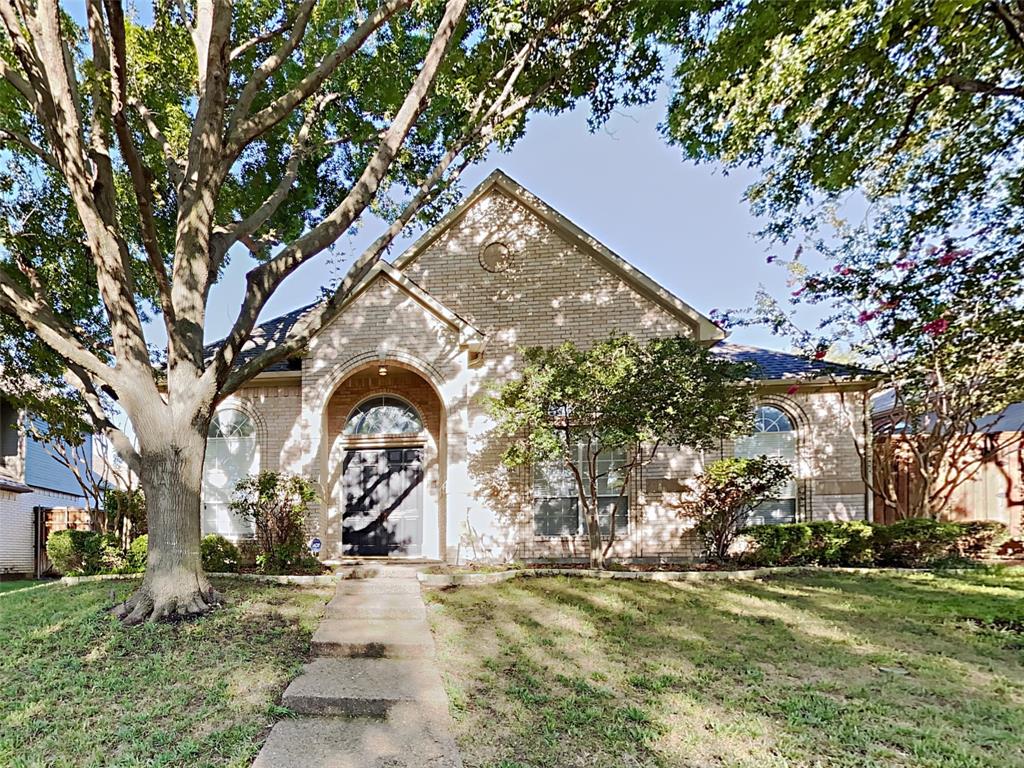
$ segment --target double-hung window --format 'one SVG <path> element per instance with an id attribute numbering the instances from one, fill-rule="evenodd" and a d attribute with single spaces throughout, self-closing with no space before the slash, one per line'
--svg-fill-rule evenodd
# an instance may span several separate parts
<path id="1" fill-rule="evenodd" d="M 575 476 L 570 468 L 561 463 L 535 465 L 533 476 L 534 526 L 535 535 L 548 537 L 580 535 L 586 533 L 586 521 L 581 513 Z M 610 536 L 613 512 L 617 536 L 627 530 L 629 518 L 629 493 L 619 496 L 624 476 L 625 450 L 603 450 L 597 459 L 598 521 L 602 536 Z M 577 446 L 576 464 L 582 473 L 585 491 L 589 494 L 589 466 L 584 457 L 585 447 Z"/>

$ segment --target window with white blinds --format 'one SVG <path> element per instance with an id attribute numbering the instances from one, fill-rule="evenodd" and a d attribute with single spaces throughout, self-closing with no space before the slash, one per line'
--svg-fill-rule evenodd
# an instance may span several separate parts
<path id="1" fill-rule="evenodd" d="M 533 474 L 534 520 L 535 534 L 539 536 L 575 536 L 586 532 L 586 523 L 580 514 L 577 487 L 572 471 L 562 464 L 535 465 Z M 613 513 L 617 535 L 628 530 L 629 510 L 628 494 L 620 498 L 620 490 L 623 479 L 622 467 L 626 460 L 625 450 L 602 451 L 597 460 L 597 482 L 599 499 L 598 526 L 603 536 L 610 535 Z M 581 467 L 584 477 L 584 483 L 588 483 L 588 472 L 583 456 L 583 446 L 578 446 L 577 465 Z"/>
<path id="2" fill-rule="evenodd" d="M 755 414 L 755 430 L 752 435 L 735 440 L 734 455 L 741 458 L 751 458 L 764 455 L 784 460 L 796 472 L 796 434 L 791 420 L 782 410 L 771 406 L 760 406 Z M 774 499 L 763 502 L 751 511 L 748 521 L 749 525 L 796 522 L 796 484 L 795 479 L 787 482 Z"/>
<path id="3" fill-rule="evenodd" d="M 236 482 L 259 471 L 259 448 L 254 424 L 248 415 L 238 409 L 223 409 L 215 413 L 208 432 L 207 451 L 204 466 L 202 497 L 202 530 L 204 534 L 214 533 L 233 539 L 250 538 L 254 533 L 252 523 L 232 513 L 229 504 Z"/>

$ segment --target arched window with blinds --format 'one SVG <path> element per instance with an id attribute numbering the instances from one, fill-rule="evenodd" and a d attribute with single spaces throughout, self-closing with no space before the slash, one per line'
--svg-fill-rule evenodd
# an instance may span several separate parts
<path id="1" fill-rule="evenodd" d="M 203 500 L 202 530 L 204 534 L 214 533 L 233 539 L 247 538 L 253 535 L 251 523 L 233 514 L 229 506 L 230 498 L 236 483 L 243 478 L 259 471 L 259 448 L 255 425 L 251 418 L 241 410 L 226 408 L 217 412 L 212 419 L 208 432 L 206 457 L 204 466 L 202 496 Z"/>
<path id="2" fill-rule="evenodd" d="M 735 440 L 735 457 L 750 458 L 763 455 L 783 459 L 796 473 L 796 433 L 793 422 L 785 412 L 775 406 L 763 405 L 756 410 L 754 434 Z M 796 480 L 789 480 L 776 498 L 762 503 L 750 513 L 749 525 L 796 522 Z"/>

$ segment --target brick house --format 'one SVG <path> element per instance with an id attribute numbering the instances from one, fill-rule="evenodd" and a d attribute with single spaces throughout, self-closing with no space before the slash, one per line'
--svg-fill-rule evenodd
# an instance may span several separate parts
<path id="1" fill-rule="evenodd" d="M 628 509 L 621 509 L 613 555 L 622 558 L 696 557 L 700 554 L 686 522 L 670 507 L 682 484 L 706 462 L 727 455 L 771 453 L 791 459 L 798 479 L 755 515 L 762 522 L 813 519 L 862 519 L 870 516 L 870 501 L 860 473 L 862 449 L 870 434 L 866 395 L 872 384 L 854 371 L 788 354 L 726 344 L 724 332 L 708 318 L 648 278 L 501 172 L 495 172 L 393 263 L 380 262 L 364 278 L 338 318 L 313 338 L 302 357 L 273 366 L 221 404 L 211 428 L 204 484 L 204 529 L 240 538 L 249 533 L 226 507 L 235 480 L 260 468 L 307 475 L 318 483 L 322 498 L 311 523 L 311 534 L 322 539 L 324 560 L 350 555 L 387 555 L 449 560 L 574 558 L 586 556 L 586 545 L 572 492 L 558 472 L 538 468 L 508 471 L 499 462 L 502 447 L 494 437 L 481 398 L 516 372 L 522 346 L 595 341 L 617 331 L 645 338 L 682 333 L 733 359 L 752 361 L 760 367 L 758 433 L 704 456 L 682 447 L 665 448 L 630 487 Z M 249 350 L 273 343 L 304 313 L 304 308 L 258 326 Z"/>

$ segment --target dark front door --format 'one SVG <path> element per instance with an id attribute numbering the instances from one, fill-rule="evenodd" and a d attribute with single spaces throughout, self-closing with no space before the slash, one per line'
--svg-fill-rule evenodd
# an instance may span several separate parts
<path id="1" fill-rule="evenodd" d="M 343 553 L 350 555 L 378 556 L 395 555 L 421 555 L 423 528 L 422 521 L 423 447 L 409 448 L 366 449 L 346 450 L 344 463 L 345 509 L 343 515 Z"/>

